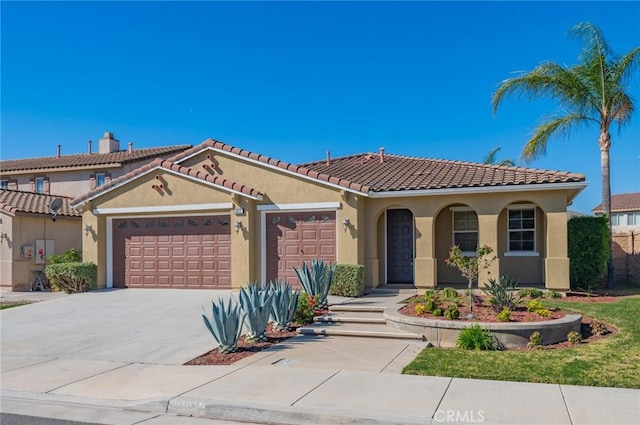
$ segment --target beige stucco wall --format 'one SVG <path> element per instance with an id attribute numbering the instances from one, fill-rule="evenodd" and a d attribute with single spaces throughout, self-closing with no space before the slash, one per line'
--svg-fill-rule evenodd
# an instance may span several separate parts
<path id="1" fill-rule="evenodd" d="M 36 264 L 35 256 L 30 259 L 22 257 L 22 246 L 29 245 L 35 246 L 35 241 L 39 239 L 54 240 L 54 252 L 46 254 L 61 254 L 72 248 L 82 249 L 81 234 L 81 219 L 59 216 L 54 223 L 48 216 L 36 215 L 23 215 L 19 214 L 13 217 L 6 214 L 0 214 L 2 221 L 2 232 L 7 234 L 9 239 L 3 241 L 0 247 L 1 260 L 0 285 L 4 289 L 18 291 L 28 291 L 33 278 L 32 271 L 39 270 L 44 270 L 44 265 Z"/>

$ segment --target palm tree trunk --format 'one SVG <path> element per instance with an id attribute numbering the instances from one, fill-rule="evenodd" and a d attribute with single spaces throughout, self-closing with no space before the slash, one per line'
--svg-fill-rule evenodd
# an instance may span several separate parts
<path id="1" fill-rule="evenodd" d="M 604 212 L 607 216 L 609 220 L 610 240 L 610 251 L 607 263 L 607 287 L 611 289 L 615 287 L 616 283 L 615 278 L 615 273 L 613 259 L 614 246 L 612 234 L 611 213 L 611 199 L 610 176 L 610 133 L 606 130 L 602 130 L 599 138 L 599 142 L 601 153 L 601 165 L 602 187 L 602 200 Z"/>

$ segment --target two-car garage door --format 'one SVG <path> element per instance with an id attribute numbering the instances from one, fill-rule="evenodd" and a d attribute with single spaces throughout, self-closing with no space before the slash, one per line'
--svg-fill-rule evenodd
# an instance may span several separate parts
<path id="1" fill-rule="evenodd" d="M 231 228 L 229 215 L 197 216 L 114 219 L 112 223 L 113 239 L 113 282 L 115 287 L 214 288 L 231 288 Z M 318 211 L 314 212 L 279 212 L 266 214 L 265 254 L 267 281 L 279 278 L 288 280 L 297 287 L 298 281 L 292 267 L 300 267 L 303 262 L 318 258 L 334 262 L 336 258 L 336 211 Z M 248 283 L 239 281 L 240 286 Z"/>
<path id="2" fill-rule="evenodd" d="M 225 216 L 138 218 L 113 220 L 113 278 L 115 287 L 131 287 L 226 288 L 231 288 L 230 215 Z"/>

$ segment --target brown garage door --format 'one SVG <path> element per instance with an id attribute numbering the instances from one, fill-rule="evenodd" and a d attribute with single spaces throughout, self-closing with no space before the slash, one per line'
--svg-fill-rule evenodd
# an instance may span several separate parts
<path id="1" fill-rule="evenodd" d="M 230 223 L 230 216 L 226 216 L 149 218 L 113 220 L 114 287 L 120 287 L 231 288 Z"/>
<path id="2" fill-rule="evenodd" d="M 293 266 L 300 267 L 303 261 L 310 261 L 315 258 L 322 258 L 326 262 L 330 261 L 335 262 L 336 256 L 336 212 L 288 212 L 286 213 L 269 213 L 266 217 L 266 244 L 267 280 L 272 280 L 276 278 L 287 279 L 293 285 L 298 287 L 299 283 L 293 270 Z"/>

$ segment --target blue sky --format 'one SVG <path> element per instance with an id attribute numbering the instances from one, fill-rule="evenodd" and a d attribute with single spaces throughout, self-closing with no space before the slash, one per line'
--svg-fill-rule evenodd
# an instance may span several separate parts
<path id="1" fill-rule="evenodd" d="M 530 70 L 545 59 L 571 65 L 577 61 L 581 45 L 567 36 L 567 30 L 580 21 L 589 21 L 600 27 L 616 52 L 625 53 L 640 44 L 640 3 L 636 2 L 258 2 L 2 2 L 1 7 L 1 157 L 5 159 L 54 155 L 58 143 L 65 154 L 86 152 L 88 140 L 98 141 L 104 131 L 112 131 L 125 148 L 130 140 L 137 147 L 200 143 L 209 136 L 233 145 L 295 163 L 321 159 L 329 149 L 333 157 L 383 148 L 389 153 L 480 162 L 492 147 L 502 146 L 501 156 L 517 159 L 537 122 L 558 108 L 550 102 L 508 99 L 494 117 L 489 100 L 499 82 L 520 70 Z M 553 140 L 546 157 L 530 163 L 532 167 L 584 173 L 590 184 L 570 208 L 587 213 L 602 199 L 597 127 L 574 134 L 569 140 Z M 612 134 L 612 192 L 617 193 L 640 191 L 640 117 L 638 112 L 630 126 Z M 632 83 L 631 92 L 640 111 L 640 72 Z"/>

